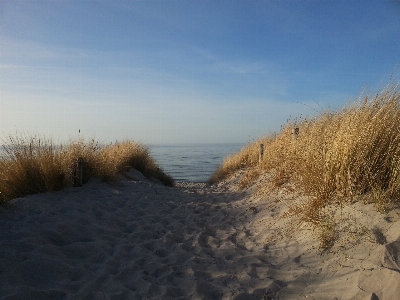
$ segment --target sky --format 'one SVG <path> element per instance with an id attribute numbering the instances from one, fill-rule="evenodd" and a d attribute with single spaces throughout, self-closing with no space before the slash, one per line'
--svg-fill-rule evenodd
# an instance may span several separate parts
<path id="1" fill-rule="evenodd" d="M 129 139 L 147 144 L 208 143 L 245 143 L 277 131 L 290 119 L 315 116 L 327 109 L 336 110 L 357 99 L 363 91 L 375 92 L 400 77 L 400 1 L 321 1 L 238 1 L 234 0 L 104 1 L 25 1 L 1 0 L 0 5 L 0 137 L 24 133 L 41 135 L 63 142 L 81 137 L 105 143 Z"/>

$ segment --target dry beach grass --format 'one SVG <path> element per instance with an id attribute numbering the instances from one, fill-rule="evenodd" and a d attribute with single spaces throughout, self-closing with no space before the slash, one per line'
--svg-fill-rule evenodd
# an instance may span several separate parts
<path id="1" fill-rule="evenodd" d="M 300 194 L 307 196 L 304 201 L 295 201 L 285 215 L 293 220 L 293 226 L 310 225 L 321 232 L 322 248 L 329 248 L 335 238 L 335 221 L 331 215 L 332 209 L 341 207 L 345 204 L 357 201 L 372 202 L 378 211 L 386 213 L 400 198 L 400 99 L 399 84 L 393 84 L 373 96 L 360 97 L 358 101 L 336 112 L 326 112 L 312 119 L 303 119 L 286 125 L 279 134 L 258 140 L 233 156 L 228 157 L 211 178 L 209 183 L 215 183 L 242 169 L 247 170 L 240 184 L 244 188 L 265 173 L 273 174 L 271 181 L 276 188 L 290 182 Z M 262 162 L 259 164 L 259 144 L 264 144 L 265 149 Z M 261 185 L 260 189 L 271 189 L 270 185 Z M 298 128 L 298 134 L 294 133 L 294 128 Z"/>
<path id="2" fill-rule="evenodd" d="M 131 168 L 138 170 L 148 177 L 157 179 L 167 185 L 173 186 L 173 179 L 164 173 L 150 156 L 147 148 L 137 143 L 129 141 L 119 142 L 102 147 L 94 140 L 86 141 L 82 139 L 74 141 L 62 146 L 56 146 L 52 140 L 36 136 L 27 136 L 20 134 L 16 136 L 9 136 L 7 140 L 3 140 L 3 151 L 0 160 L 0 202 L 8 201 L 14 198 L 47 191 L 55 191 L 73 185 L 75 164 L 79 157 L 84 161 L 83 181 L 87 182 L 90 177 L 98 177 L 108 182 L 115 180 L 118 174 Z"/>

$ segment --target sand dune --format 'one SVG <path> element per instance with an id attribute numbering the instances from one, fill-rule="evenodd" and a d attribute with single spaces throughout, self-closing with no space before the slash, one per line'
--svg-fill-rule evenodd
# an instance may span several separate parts
<path id="1" fill-rule="evenodd" d="M 276 219 L 285 208 L 285 197 L 272 196 L 268 198 L 255 195 L 249 190 L 243 192 L 236 189 L 232 182 L 225 182 L 215 186 L 185 183 L 172 188 L 149 181 L 136 171 L 132 171 L 122 181 L 112 185 L 93 180 L 81 188 L 69 188 L 61 192 L 38 194 L 14 200 L 4 208 L 0 208 L 0 299 L 297 299 L 395 299 L 400 293 L 400 224 L 398 210 L 394 210 L 388 216 L 377 214 L 370 206 L 355 206 L 348 208 L 360 213 L 360 218 L 378 229 L 375 241 L 365 241 L 343 248 L 341 252 L 319 253 L 317 240 L 306 229 L 289 238 L 279 236 L 286 220 Z"/>

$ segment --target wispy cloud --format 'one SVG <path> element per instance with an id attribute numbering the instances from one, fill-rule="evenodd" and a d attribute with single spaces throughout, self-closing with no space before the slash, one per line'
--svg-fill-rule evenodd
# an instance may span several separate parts
<path id="1" fill-rule="evenodd" d="M 54 47 L 48 44 L 43 44 L 39 42 L 15 39 L 2 35 L 1 38 L 1 45 L 2 49 L 1 53 L 0 62 L 4 65 L 32 65 L 39 64 L 58 63 L 64 65 L 73 62 L 80 62 L 89 58 L 88 53 L 79 48 L 67 47 L 69 48 Z"/>
<path id="2" fill-rule="evenodd" d="M 28 128 L 37 126 L 50 132 L 54 128 L 62 128 L 62 132 L 69 135 L 69 124 L 79 124 L 89 132 L 101 131 L 116 138 L 130 135 L 149 140 L 164 138 L 196 136 L 201 141 L 214 140 L 240 141 L 278 127 L 291 115 L 312 113 L 316 101 L 323 107 L 339 107 L 348 100 L 356 97 L 364 86 L 370 87 L 384 79 L 399 61 L 399 43 L 397 37 L 400 23 L 386 4 L 381 6 L 351 3 L 344 6 L 335 2 L 314 3 L 256 2 L 236 1 L 234 6 L 230 1 L 206 1 L 156 2 L 137 1 L 123 2 L 107 1 L 95 2 L 64 1 L 20 2 L 10 1 L 2 2 L 0 39 L 1 107 L 2 128 L 16 126 Z"/>

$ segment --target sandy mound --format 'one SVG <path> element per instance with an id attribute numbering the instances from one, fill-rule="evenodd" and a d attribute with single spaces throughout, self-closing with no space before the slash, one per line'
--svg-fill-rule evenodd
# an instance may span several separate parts
<path id="1" fill-rule="evenodd" d="M 371 241 L 365 240 L 344 247 L 336 246 L 330 251 L 321 255 L 318 249 L 318 242 L 310 231 L 302 230 L 289 239 L 280 235 L 287 221 L 278 219 L 290 197 L 278 193 L 269 197 L 253 195 L 250 190 L 242 192 L 235 188 L 234 180 L 215 186 L 181 184 L 172 188 L 148 181 L 140 173 L 132 171 L 120 183 L 109 185 L 94 179 L 82 188 L 70 188 L 60 192 L 34 195 L 15 200 L 0 211 L 0 299 L 304 299 L 395 299 L 400 292 L 400 224 L 398 210 L 393 210 L 389 216 L 377 214 L 371 207 L 358 205 L 348 208 L 360 212 L 359 220 L 366 220 L 369 227 L 376 229 Z"/>

